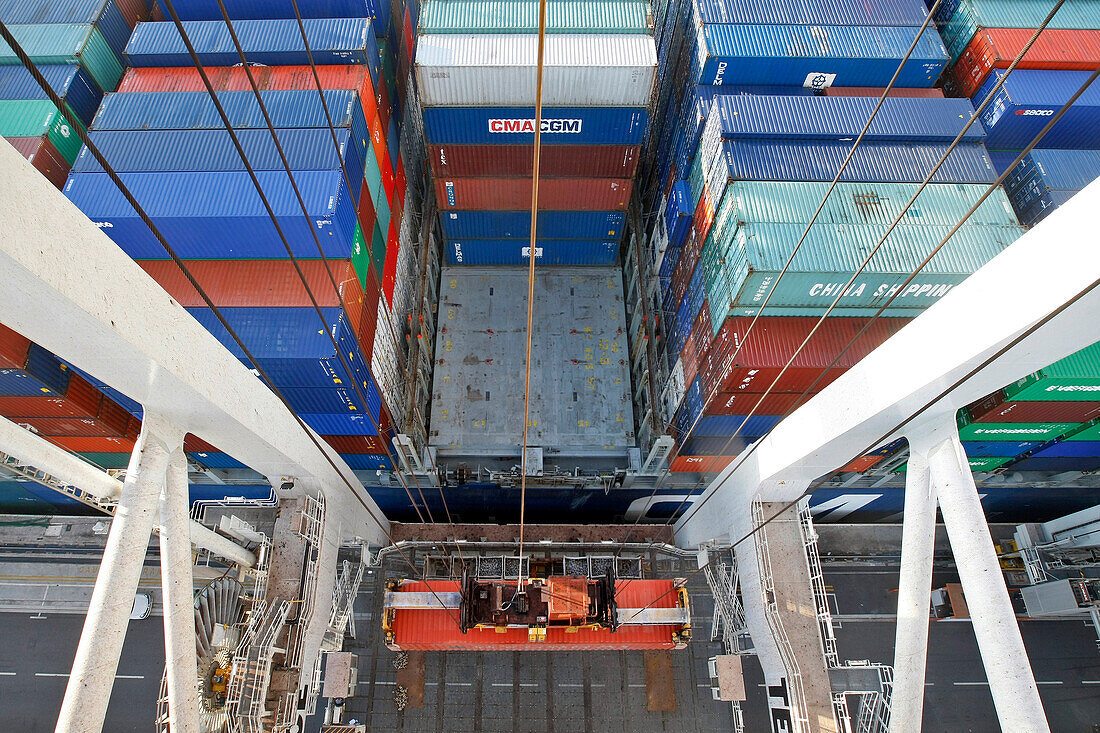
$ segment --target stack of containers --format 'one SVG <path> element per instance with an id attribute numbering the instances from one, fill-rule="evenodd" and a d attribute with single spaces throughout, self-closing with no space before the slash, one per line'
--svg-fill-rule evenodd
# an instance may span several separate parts
<path id="1" fill-rule="evenodd" d="M 148 15 L 147 9 L 141 0 L 28 0 L 24 2 L 8 2 L 0 6 L 0 19 L 39 68 L 49 84 L 82 125 L 88 125 L 104 93 L 114 91 L 122 74 L 124 49 L 135 25 Z M 8 46 L 0 40 L 0 133 L 48 179 L 60 188 L 80 148 L 79 138 L 61 112 L 56 108 Z"/>
<path id="2" fill-rule="evenodd" d="M 530 254 L 530 212 L 532 187 L 538 0 L 517 0 L 504 11 L 490 0 L 426 0 L 420 9 L 415 69 L 448 264 L 525 265 Z M 657 60 L 648 0 L 556 0 L 549 5 L 543 81 L 538 229 L 534 256 L 541 265 L 615 265 L 653 91 Z"/>
<path id="3" fill-rule="evenodd" d="M 1023 233 L 1003 192 L 990 197 L 911 284 L 899 287 L 996 177 L 978 125 L 971 128 L 854 283 L 846 285 L 974 112 L 968 101 L 947 99 L 933 87 L 947 62 L 947 53 L 933 27 L 919 33 L 927 12 L 920 2 L 901 0 L 872 4 L 845 0 L 811 5 L 762 5 L 745 0 L 684 0 L 667 4 L 660 33 L 662 88 L 655 131 L 656 163 L 648 173 L 659 221 L 650 233 L 652 256 L 660 279 L 664 332 L 663 349 L 670 375 L 662 396 L 666 418 L 681 441 L 680 457 L 737 452 L 770 429 L 807 392 L 816 393 Z M 880 95 L 915 40 L 915 48 L 849 166 L 781 280 L 779 276 Z M 838 294 L 840 303 L 766 398 L 763 394 Z M 822 372 L 888 299 L 897 296 L 883 314 L 828 373 Z M 777 280 L 766 311 L 745 340 L 749 324 Z M 684 460 L 684 470 L 700 470 L 700 461 Z M 876 455 L 862 459 L 861 466 L 881 459 Z"/>
<path id="4" fill-rule="evenodd" d="M 1019 153 L 1083 84 L 1090 74 L 1100 63 L 1100 5 L 1082 0 L 1069 0 L 1059 9 L 1011 74 L 1005 78 L 1007 69 L 1052 9 L 1044 4 L 1009 0 L 961 0 L 941 5 L 935 17 L 952 60 L 946 87 L 951 94 L 972 99 L 976 107 L 992 95 L 996 96 L 981 116 L 988 135 L 987 143 L 999 173 L 1007 170 Z M 1100 122 L 1100 86 L 1094 84 L 1082 95 L 1004 182 L 1020 221 L 1031 226 L 1100 175 L 1100 140 L 1095 132 Z M 1003 78 L 1002 88 L 993 91 Z"/>
<path id="5" fill-rule="evenodd" d="M 370 18 L 308 18 L 303 22 L 329 111 L 326 115 L 291 7 L 254 7 L 261 19 L 233 21 L 252 70 L 309 214 L 304 215 L 223 20 L 209 20 L 210 2 L 173 2 L 242 144 L 287 242 L 273 224 L 172 22 L 139 23 L 125 53 L 131 66 L 118 93 L 106 95 L 91 127 L 91 137 L 244 342 L 257 362 L 252 365 L 87 151 L 82 151 L 65 186 L 65 194 L 249 367 L 261 367 L 304 421 L 329 441 L 353 468 L 389 468 L 386 449 L 392 424 L 372 373 L 372 350 L 379 327 L 383 274 L 395 183 L 386 132 L 391 117 L 379 94 L 381 61 Z M 240 465 L 211 446 L 192 445 L 191 458 L 212 468 Z M 322 324 L 286 252 L 294 252 L 322 312 Z M 327 125 L 331 116 L 337 145 Z M 318 241 L 329 265 L 320 260 Z M 267 15 L 286 11 L 290 18 Z"/>

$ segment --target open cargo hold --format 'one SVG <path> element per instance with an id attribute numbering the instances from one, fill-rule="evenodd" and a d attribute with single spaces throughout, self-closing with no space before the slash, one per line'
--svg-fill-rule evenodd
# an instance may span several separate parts
<path id="1" fill-rule="evenodd" d="M 429 145 L 427 154 L 433 173 L 438 177 L 530 177 L 533 171 L 533 145 Z M 638 146 L 616 145 L 555 145 L 540 149 L 540 178 L 632 178 L 637 168 L 640 151 Z"/>
<path id="2" fill-rule="evenodd" d="M 619 241 L 559 240 L 541 240 L 536 243 L 535 256 L 537 265 L 577 266 L 614 265 L 618 262 Z M 526 265 L 529 260 L 530 246 L 528 242 L 508 240 L 481 240 L 463 241 L 449 240 L 445 245 L 447 263 L 454 265 Z"/>
<path id="3" fill-rule="evenodd" d="M 531 205 L 533 184 L 530 178 L 458 178 L 436 180 L 435 186 L 438 204 L 444 212 L 453 209 L 480 210 L 518 210 Z M 625 210 L 633 187 L 632 179 L 594 178 L 559 178 L 538 181 L 538 204 L 541 209 L 570 211 L 577 210 L 592 211 Z"/>
<path id="4" fill-rule="evenodd" d="M 1027 70 L 1016 70 L 1007 76 L 1003 70 L 993 70 L 974 98 L 979 104 L 992 94 L 997 83 L 1004 77 L 1004 84 L 995 94 L 994 100 L 982 111 L 981 120 L 987 132 L 986 145 L 993 149 L 1022 149 L 1031 142 L 1053 116 L 1089 78 L 1090 72 Z M 1074 148 L 1097 149 L 1100 145 L 1100 84 L 1092 83 L 1042 139 L 1036 147 L 1070 149 Z"/>
<path id="5" fill-rule="evenodd" d="M 534 145 L 534 107 L 429 107 L 422 111 L 427 142 L 438 144 L 489 144 Z M 642 142 L 648 118 L 647 110 L 642 107 L 549 107 L 542 110 L 541 145 L 638 145 Z"/>
<path id="6" fill-rule="evenodd" d="M 440 216 L 441 225 L 445 236 L 451 239 L 520 239 L 527 241 L 530 237 L 531 216 L 529 211 L 443 211 Z M 536 226 L 539 239 L 569 239 L 610 240 L 620 238 L 625 222 L 625 213 L 612 211 L 540 211 Z"/>
<path id="7" fill-rule="evenodd" d="M 891 81 L 917 35 L 918 28 L 887 27 L 705 24 L 694 31 L 697 50 L 691 61 L 688 83 L 710 85 L 777 85 L 800 86 L 812 84 L 815 76 L 845 86 L 884 86 Z M 948 55 L 936 31 L 929 27 L 921 36 L 894 83 L 904 87 L 929 87 L 935 84 L 947 63 Z"/>
<path id="8" fill-rule="evenodd" d="M 22 155 L 46 178 L 60 190 L 64 187 L 70 168 L 70 164 L 51 142 L 48 134 L 37 137 L 6 137 L 5 139 Z"/>
<path id="9" fill-rule="evenodd" d="M 364 18 L 339 18 L 302 20 L 313 62 L 319 65 L 345 65 L 358 64 L 367 66 L 377 87 L 381 76 L 381 59 L 371 21 Z M 297 22 L 293 19 L 255 21 L 235 20 L 233 26 L 248 63 L 271 65 L 306 65 L 311 62 Z M 125 59 L 128 66 L 186 66 L 191 64 L 191 58 L 174 22 L 139 23 L 126 47 Z M 226 25 L 221 19 L 214 21 L 184 21 L 183 26 L 203 65 L 218 66 L 232 66 L 242 62 Z"/>
<path id="10" fill-rule="evenodd" d="M 961 55 L 970 41 L 981 28 L 1009 28 L 1038 29 L 1054 4 L 1038 3 L 1028 0 L 960 0 L 951 14 L 947 15 L 946 8 L 936 12 L 940 33 L 953 61 Z M 1090 0 L 1066 0 L 1048 24 L 1047 29 L 1100 29 L 1100 5 Z"/>
<path id="11" fill-rule="evenodd" d="M 995 28 L 983 28 L 977 32 L 953 67 L 950 76 L 958 95 L 968 97 L 974 95 L 986 80 L 993 69 L 1005 69 L 1011 64 L 1034 34 L 1033 29 Z M 1054 29 L 1047 27 L 1015 67 L 1019 69 L 1064 70 L 1090 71 L 1100 65 L 1100 29 Z"/>
<path id="12" fill-rule="evenodd" d="M 39 66 L 38 69 L 52 90 L 64 101 L 84 125 L 90 125 L 102 97 L 103 93 L 89 74 L 77 64 L 48 64 Z M 0 100 L 48 100 L 45 92 L 26 68 L 19 66 L 0 66 Z"/>
<path id="13" fill-rule="evenodd" d="M 114 171 L 121 173 L 144 172 L 246 171 L 245 165 L 227 130 L 157 130 L 91 131 L 91 140 L 107 160 Z M 344 127 L 333 131 L 317 128 L 291 128 L 277 130 L 278 141 L 292 171 L 341 170 L 342 163 L 355 189 L 352 193 L 359 196 L 364 175 L 363 155 L 374 155 L 369 149 L 352 144 L 350 128 Z M 252 169 L 258 171 L 285 171 L 283 160 L 269 130 L 245 129 L 234 132 Z M 73 173 L 104 172 L 88 148 L 83 148 L 73 166 Z M 334 145 L 334 134 L 339 148 Z"/>
<path id="14" fill-rule="evenodd" d="M 512 0 L 506 4 L 489 0 L 425 0 L 421 8 L 416 28 L 418 36 L 437 34 L 537 33 L 539 26 L 539 2 L 535 0 Z M 653 19 L 650 4 L 644 0 L 556 0 L 547 3 L 546 33 L 607 34 L 635 33 L 653 35 Z"/>
<path id="15" fill-rule="evenodd" d="M 120 177 L 182 259 L 274 259 L 289 255 L 248 175 L 236 172 L 168 173 L 122 173 Z M 296 171 L 294 177 L 310 215 L 305 217 L 285 173 L 259 171 L 256 175 L 295 257 L 318 257 L 315 232 L 327 257 L 343 259 L 350 258 L 357 219 L 355 204 L 339 171 Z M 65 195 L 134 259 L 165 259 L 169 256 L 105 172 L 72 174 L 65 186 Z"/>
<path id="16" fill-rule="evenodd" d="M 34 24 L 30 25 L 10 25 L 9 29 L 16 42 L 20 45 L 34 63 L 40 65 L 55 64 L 64 65 L 77 64 L 87 72 L 98 86 L 101 93 L 109 92 L 117 86 L 123 71 L 122 63 L 98 28 L 91 24 Z M 0 65 L 21 65 L 20 61 L 8 45 L 0 39 Z"/>
<path id="17" fill-rule="evenodd" d="M 1050 400 L 1073 401 L 1089 400 L 1100 396 L 1100 344 L 1094 344 L 1007 386 L 1004 391 L 1007 399 L 1016 400 Z"/>
<path id="18" fill-rule="evenodd" d="M 538 35 L 493 34 L 489 35 L 444 35 L 422 36 L 417 41 L 416 76 L 421 105 L 428 106 L 523 106 L 535 98 Z M 648 105 L 653 92 L 657 61 L 652 39 L 642 35 L 580 35 L 550 35 L 545 41 L 542 99 L 543 106 L 596 106 L 643 107 Z"/>

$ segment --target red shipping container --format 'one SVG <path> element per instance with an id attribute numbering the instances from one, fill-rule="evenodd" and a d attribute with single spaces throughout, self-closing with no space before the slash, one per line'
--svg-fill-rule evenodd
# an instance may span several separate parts
<path id="1" fill-rule="evenodd" d="M 45 417 L 72 418 L 96 418 L 100 413 L 102 404 L 105 398 L 101 392 L 77 374 L 71 374 L 67 390 L 64 396 L 39 397 L 9 396 L 0 397 L 0 414 L 10 419 Z"/>
<path id="2" fill-rule="evenodd" d="M 411 21 L 410 10 L 406 8 L 404 14 L 402 27 L 405 43 L 405 48 L 408 53 L 408 57 L 411 65 L 411 61 L 414 56 L 415 46 L 415 38 Z"/>
<path id="3" fill-rule="evenodd" d="M 533 172 L 533 145 L 446 145 L 430 144 L 427 154 L 434 174 L 438 177 L 520 177 L 531 176 Z M 570 177 L 601 178 L 633 178 L 638 165 L 639 147 L 620 145 L 553 145 L 541 147 L 540 178 Z"/>
<path id="4" fill-rule="evenodd" d="M 99 416 L 91 418 L 44 417 L 40 418 L 24 418 L 17 420 L 21 424 L 26 425 L 39 435 L 55 437 L 59 436 L 74 437 L 125 437 L 131 435 L 132 427 L 129 421 L 133 418 L 119 406 L 109 400 L 104 400 Z"/>
<path id="5" fill-rule="evenodd" d="M 694 338 L 694 333 L 689 333 L 680 352 L 679 359 L 683 368 L 685 382 L 689 384 L 694 380 L 697 372 L 698 358 Z"/>
<path id="6" fill-rule="evenodd" d="M 714 208 L 712 204 L 710 196 L 705 186 L 704 187 L 693 218 L 693 227 L 697 233 L 699 241 L 705 243 L 710 228 L 713 223 L 714 217 Z"/>
<path id="7" fill-rule="evenodd" d="M 321 436 L 333 449 L 342 454 L 354 454 L 358 455 L 375 454 L 387 454 L 387 447 L 384 439 L 379 436 L 337 436 L 325 435 Z"/>
<path id="8" fill-rule="evenodd" d="M 56 186 L 59 190 L 63 188 L 71 167 L 49 139 L 44 137 L 9 137 L 5 139 L 24 157 L 48 180 Z"/>
<path id="9" fill-rule="evenodd" d="M 876 455 L 867 455 L 856 459 L 839 470 L 839 472 L 863 472 L 868 470 L 880 462 L 884 456 Z"/>
<path id="10" fill-rule="evenodd" d="M 184 439 L 184 446 L 185 452 L 208 453 L 218 453 L 222 452 L 217 448 L 192 434 L 187 434 Z"/>
<path id="11" fill-rule="evenodd" d="M 982 28 L 976 33 L 953 67 L 951 74 L 960 96 L 971 97 L 981 86 L 994 68 L 1007 68 L 1021 51 L 1034 33 L 1033 29 Z M 1020 69 L 1035 69 L 1092 71 L 1100 64 L 1100 29 L 1045 29 L 1016 67 Z"/>
<path id="12" fill-rule="evenodd" d="M 29 349 L 31 342 L 20 334 L 0 324 L 0 368 L 9 368 L 22 369 L 27 363 Z"/>
<path id="13" fill-rule="evenodd" d="M 750 414 L 769 415 L 785 415 L 794 408 L 796 404 L 801 405 L 811 398 L 812 394 L 802 397 L 800 392 L 773 392 L 768 394 L 739 391 L 737 392 L 719 392 L 712 398 L 704 411 L 708 415 L 746 415 Z"/>
<path id="14" fill-rule="evenodd" d="M 826 369 L 868 322 L 867 318 L 830 317 L 826 319 L 776 384 L 772 384 L 820 319 L 810 317 L 765 317 L 759 318 L 746 339 L 745 334 L 752 321 L 752 317 L 730 317 L 725 322 L 711 347 L 708 395 L 713 389 L 713 383 L 722 384 L 721 390 L 728 392 L 745 391 L 762 393 L 766 391 L 801 392 L 811 388 L 820 391 L 909 322 L 903 318 L 878 318 L 833 367 Z"/>
<path id="15" fill-rule="evenodd" d="M 678 646 L 672 635 L 680 631 L 679 625 L 620 625 L 614 633 L 605 628 L 594 629 L 583 627 L 548 627 L 543 641 L 531 642 L 526 628 L 507 628 L 503 633 L 494 628 L 482 629 L 473 628 L 464 634 L 455 622 L 457 610 L 439 609 L 384 609 L 392 638 L 387 634 L 386 644 L 392 649 L 475 651 L 566 651 L 672 649 Z M 679 598 L 672 580 L 617 580 L 615 598 L 618 609 L 674 608 L 679 606 Z M 460 580 L 432 580 L 427 582 L 407 581 L 401 585 L 402 590 L 412 592 L 456 593 L 460 591 Z"/>
<path id="16" fill-rule="evenodd" d="M 379 326 L 378 321 L 378 307 L 381 296 L 381 289 L 378 284 L 377 271 L 373 267 L 367 277 L 367 292 L 358 294 L 358 313 L 354 318 L 348 310 L 362 350 L 368 364 L 371 360 L 376 331 Z M 358 292 L 358 281 L 356 289 Z"/>
<path id="17" fill-rule="evenodd" d="M 502 210 L 509 211 L 530 209 L 532 198 L 532 181 L 528 178 L 456 178 L 436 181 L 437 198 L 440 210 Z M 632 181 L 628 179 L 612 179 L 560 178 L 539 181 L 539 209 L 555 211 L 594 211 L 625 210 L 632 192 Z"/>
<path id="18" fill-rule="evenodd" d="M 690 456 L 680 455 L 675 458 L 670 465 L 669 470 L 673 472 L 716 473 L 720 472 L 730 465 L 737 456 Z"/>
<path id="19" fill-rule="evenodd" d="M 149 9 L 145 2 L 141 0 L 116 0 L 116 4 L 127 23 L 132 30 L 137 23 L 146 20 L 149 16 Z"/>
<path id="20" fill-rule="evenodd" d="M 405 198 L 407 186 L 407 182 L 403 159 L 400 154 L 395 169 L 395 187 L 397 199 L 403 208 L 405 202 Z"/>
<path id="21" fill-rule="evenodd" d="M 368 247 L 370 246 L 370 240 L 377 218 L 377 213 L 370 193 L 368 189 L 367 183 L 364 179 L 359 200 L 358 219 L 360 228 Z"/>
<path id="22" fill-rule="evenodd" d="M 856 97 L 880 97 L 885 88 L 871 87 L 826 87 L 824 91 L 825 96 Z M 923 98 L 941 98 L 945 96 L 942 90 L 937 88 L 912 88 L 896 87 L 891 89 L 887 96 L 892 97 Z"/>
<path id="23" fill-rule="evenodd" d="M 385 296 L 387 308 L 392 308 L 396 277 L 399 246 L 397 227 L 397 219 L 391 218 L 387 240 L 386 259 L 383 271 L 382 290 Z"/>
<path id="24" fill-rule="evenodd" d="M 338 66 L 322 65 L 315 67 L 323 89 L 350 89 L 358 92 L 363 104 L 364 114 L 372 135 L 381 138 L 383 154 L 385 151 L 385 132 L 389 123 L 389 104 L 383 84 L 379 92 L 374 89 L 368 69 L 364 66 Z M 144 67 L 127 69 L 117 92 L 186 91 L 207 91 L 197 69 L 190 67 Z M 249 67 L 259 90 L 316 90 L 317 84 L 310 66 L 255 66 Z M 252 87 L 242 66 L 206 67 L 206 72 L 215 91 L 250 91 Z M 375 141 L 375 148 L 380 164 L 383 158 Z"/>
<path id="25" fill-rule="evenodd" d="M 287 260 L 189 260 L 186 266 L 217 307 L 311 307 L 312 303 L 292 262 Z M 137 262 L 140 266 L 178 302 L 185 307 L 207 307 L 205 303 L 174 262 L 167 260 Z M 334 307 L 340 304 L 323 260 L 300 259 L 298 263 L 311 291 L 321 307 Z M 330 259 L 328 263 L 332 278 L 339 284 L 358 283 L 350 261 Z"/>
<path id="26" fill-rule="evenodd" d="M 1049 422 L 1084 423 L 1100 417 L 1100 401 L 1006 401 L 1002 389 L 968 406 L 972 423 L 1038 423 Z"/>
<path id="27" fill-rule="evenodd" d="M 116 437 L 104 437 L 82 436 L 78 437 L 66 436 L 52 436 L 48 438 L 50 442 L 69 451 L 79 453 L 101 453 L 132 452 L 135 445 L 136 432 L 134 436 Z"/>

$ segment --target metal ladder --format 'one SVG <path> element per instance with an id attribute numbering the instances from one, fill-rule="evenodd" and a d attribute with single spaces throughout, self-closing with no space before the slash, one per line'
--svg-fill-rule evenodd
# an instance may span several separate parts
<path id="1" fill-rule="evenodd" d="M 66 483 L 45 471 L 24 463 L 15 457 L 0 451 L 0 465 L 9 472 L 18 476 L 35 482 L 64 494 L 82 503 L 106 514 L 113 515 L 115 511 L 116 502 L 101 499 L 77 487 Z M 108 471 L 109 474 L 119 476 L 122 472 Z"/>

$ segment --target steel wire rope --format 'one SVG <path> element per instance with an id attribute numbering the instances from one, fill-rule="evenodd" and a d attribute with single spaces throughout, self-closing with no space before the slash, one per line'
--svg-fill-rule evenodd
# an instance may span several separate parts
<path id="1" fill-rule="evenodd" d="M 544 50 L 546 30 L 547 0 L 539 0 L 539 21 L 537 53 L 532 189 L 531 217 L 529 247 L 525 374 L 523 425 L 521 452 L 521 486 L 518 552 L 520 562 L 518 587 L 522 586 L 523 579 L 522 564 L 524 539 L 527 478 L 527 465 L 532 342 L 535 283 L 535 273 L 541 133 Z"/>
<path id="2" fill-rule="evenodd" d="M 726 442 L 718 455 L 713 457 L 709 465 L 711 471 L 740 433 L 806 346 L 840 302 L 850 287 L 883 246 L 908 211 L 970 128 L 978 121 L 982 112 L 993 100 L 996 94 L 1061 6 L 1066 0 L 1057 0 L 1056 4 L 1013 61 L 949 146 L 887 229 L 848 281 L 838 292 L 833 301 L 819 318 L 784 366 Z M 675 516 L 686 503 L 691 494 L 687 494 L 665 524 L 670 524 Z M 999 186 L 995 181 L 986 192 L 986 198 Z M 922 263 L 910 277 L 914 277 L 926 263 Z M 740 341 L 745 344 L 749 330 Z M 970 211 L 963 218 L 960 224 L 970 217 Z M 946 243 L 939 243 L 936 251 Z M 823 369 L 818 379 L 827 372 Z"/>
<path id="3" fill-rule="evenodd" d="M 825 205 L 830 195 L 837 185 L 866 135 L 897 81 L 932 19 L 942 0 L 935 0 L 919 29 L 887 85 L 883 90 L 829 186 L 778 276 L 773 283 L 744 336 L 738 343 L 730 360 L 735 359 L 771 298 L 780 281 L 786 273 Z M 679 440 L 667 460 L 669 464 L 676 458 L 703 416 L 702 412 L 690 425 L 686 436 Z M 663 476 L 655 480 L 653 490 L 646 502 L 645 507 L 636 520 L 636 526 L 653 502 L 663 483 Z M 662 309 L 666 323 L 675 320 L 675 312 Z M 673 417 L 685 403 L 686 393 L 671 412 Z M 714 390 L 703 403 L 705 406 L 717 391 L 717 384 Z M 701 478 L 699 483 L 689 491 L 693 491 L 704 482 Z M 724 353 L 720 361 L 725 361 L 727 357 Z M 670 518 L 681 508 L 677 507 Z"/>
<path id="4" fill-rule="evenodd" d="M 392 535 L 378 518 L 342 470 L 332 459 L 319 439 L 291 406 L 262 366 L 257 363 L 251 352 L 167 240 L 98 148 L 91 140 L 87 132 L 45 79 L 38 68 L 11 33 L 6 23 L 0 20 L 0 36 L 27 70 L 48 98 L 65 118 L 73 130 L 126 200 L 180 270 L 245 356 L 254 366 L 267 386 L 288 411 L 375 524 L 445 610 L 458 627 L 459 622 L 444 604 L 429 582 L 394 541 Z"/>
<path id="5" fill-rule="evenodd" d="M 1038 143 L 1061 118 L 1071 106 L 1100 75 L 1099 66 L 1065 104 L 1051 117 L 1040 131 L 996 180 L 971 207 L 940 242 L 878 310 L 822 371 L 812 384 L 800 394 L 793 405 L 784 413 L 783 419 L 793 413 L 807 397 L 813 395 L 813 390 L 829 370 L 833 368 L 850 349 L 870 328 L 872 323 L 884 313 L 903 290 L 934 257 L 966 221 L 1003 182 L 1017 164 L 1036 147 Z M 753 443 L 744 455 L 750 455 L 767 435 Z M 880 443 L 876 442 L 858 455 L 863 455 L 875 448 Z M 698 508 L 694 507 L 684 517 L 685 521 L 695 514 Z M 706 503 L 707 497 L 698 506 Z"/>
<path id="6" fill-rule="evenodd" d="M 377 434 L 381 434 L 379 422 L 370 412 L 369 403 L 359 384 L 348 358 L 343 352 L 322 312 L 314 294 L 309 286 L 298 260 L 246 154 L 191 41 L 176 12 L 172 0 L 165 0 L 166 7 L 187 50 L 226 129 L 266 211 L 305 289 L 306 293 L 339 360 L 349 377 L 356 395 L 362 403 L 365 412 Z M 261 99 L 260 107 L 279 152 L 287 168 L 288 178 L 326 269 L 332 277 L 315 227 L 279 143 L 266 108 Z M 424 517 L 406 483 L 402 479 L 402 485 L 420 521 L 424 522 Z M 231 28 L 230 33 L 239 51 L 240 47 L 235 33 Z M 337 295 L 342 308 L 346 311 L 343 299 L 337 287 Z M 420 498 L 427 511 L 426 502 L 421 491 Z M 251 80 L 251 73 L 245 64 L 246 72 Z M 429 510 L 429 519 L 434 523 Z M 369 371 L 369 366 L 364 364 L 365 368 Z M 353 195 L 349 189 L 349 198 Z"/>
<path id="7" fill-rule="evenodd" d="M 319 96 L 333 143 L 339 155 L 339 146 L 331 116 L 305 29 L 298 5 L 297 0 L 291 0 L 300 34 L 302 39 L 311 71 Z M 395 347 L 395 354 L 399 355 L 398 341 L 388 309 L 382 309 L 383 316 Z M 380 287 L 382 287 L 383 279 L 382 273 L 378 271 L 378 265 L 373 262 L 373 258 L 368 258 L 368 273 L 373 267 Z M 427 430 L 422 415 L 419 410 L 414 410 L 422 433 L 426 443 L 427 439 Z M 434 459 L 429 450 L 428 457 L 432 467 L 438 469 Z M 341 155 L 341 166 L 345 180 L 349 180 Z M 402 376 L 408 381 L 409 371 L 406 363 Z M 449 518 L 450 514 L 445 498 L 443 498 L 444 508 Z M 220 0 L 219 4 L 223 7 L 223 17 L 229 18 Z M 374 92 L 374 81 L 370 81 Z M 440 489 L 442 499 L 442 487 Z"/>
<path id="8" fill-rule="evenodd" d="M 300 207 L 310 226 L 321 260 L 324 264 L 326 273 L 342 309 L 347 312 L 344 298 L 329 265 L 329 261 L 312 226 L 312 221 L 293 175 L 290 165 L 250 67 L 223 0 L 218 0 L 218 4 L 230 35 L 236 49 L 245 73 L 266 123 Z M 336 137 L 335 130 L 324 99 L 323 89 L 319 96 L 325 106 L 326 118 L 330 134 L 344 180 L 350 194 L 354 195 L 350 178 Z M 435 521 L 415 473 L 412 473 L 413 481 L 431 523 Z M 457 533 L 444 496 L 442 486 L 438 486 L 440 497 L 452 530 Z M 303 285 L 312 300 L 314 300 L 309 283 L 295 261 L 295 268 Z M 397 340 L 385 309 L 381 309 L 386 318 L 395 352 L 399 351 Z M 308 51 L 308 41 L 303 33 L 303 41 L 306 45 L 312 70 L 316 73 L 316 68 L 313 64 L 312 53 Z M 380 436 L 382 432 L 378 423 L 366 410 Z M 456 544 L 461 562 L 465 567 L 465 560 L 462 554 L 461 547 Z M 368 258 L 368 272 L 374 267 L 373 258 Z M 407 490 L 407 485 L 398 470 L 398 479 Z M 394 458 L 387 444 L 387 457 Z M 362 393 L 357 389 L 357 395 L 366 403 Z M 200 69 L 200 75 L 205 75 L 204 70 Z M 244 155 L 243 150 L 238 149 L 239 154 Z M 395 470 L 398 465 L 393 461 Z M 235 136 L 231 129 L 230 136 Z M 246 167 L 248 162 L 244 160 Z"/>
<path id="9" fill-rule="evenodd" d="M 1000 349 L 943 390 L 911 415 L 905 418 L 872 442 L 865 450 L 870 450 L 899 431 L 914 419 L 922 414 L 972 377 L 1013 348 L 1088 294 L 1100 287 L 1100 279 L 1096 279 L 1067 301 L 1053 310 Z M 707 567 L 722 554 L 735 548 L 790 508 L 809 495 L 821 485 L 822 481 L 808 488 L 796 499 L 786 503 L 780 511 L 729 546 L 715 557 L 688 575 L 686 579 L 689 580 Z M 674 588 L 657 597 L 624 622 L 627 623 L 636 616 L 673 591 Z"/>

